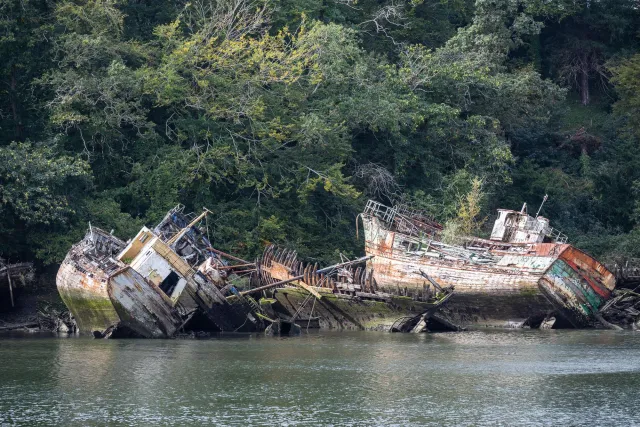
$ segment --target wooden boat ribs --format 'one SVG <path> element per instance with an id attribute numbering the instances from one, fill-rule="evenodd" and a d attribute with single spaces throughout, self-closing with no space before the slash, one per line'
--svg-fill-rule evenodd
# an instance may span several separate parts
<path id="1" fill-rule="evenodd" d="M 406 328 L 392 328 L 400 319 L 417 317 L 423 319 L 423 327 L 414 331 L 419 332 L 426 330 L 433 314 L 440 309 L 453 293 L 453 287 L 435 289 L 427 280 L 420 289 L 416 291 L 398 287 L 391 292 L 381 290 L 376 280 L 374 270 L 364 263 L 371 261 L 372 256 L 368 256 L 351 261 L 347 261 L 328 267 L 320 269 L 317 263 L 307 263 L 300 261 L 294 251 L 271 246 L 266 248 L 262 257 L 256 264 L 259 277 L 265 285 L 246 292 L 272 290 L 273 294 L 284 314 L 294 318 L 302 312 L 306 318 L 312 318 L 314 307 L 321 327 L 334 328 L 390 330 L 405 331 Z M 317 297 L 310 311 L 308 305 L 310 295 Z M 459 329 L 450 322 L 446 323 L 452 327 L 443 329 Z"/>

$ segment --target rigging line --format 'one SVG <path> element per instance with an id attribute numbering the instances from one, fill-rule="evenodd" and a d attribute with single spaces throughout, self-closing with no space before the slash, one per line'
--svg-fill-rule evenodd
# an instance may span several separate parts
<path id="1" fill-rule="evenodd" d="M 296 312 L 292 318 L 292 321 L 296 321 L 295 320 L 298 316 L 302 310 L 306 305 L 312 296 L 310 293 L 305 299 Z"/>
<path id="2" fill-rule="evenodd" d="M 293 323 L 301 311 L 306 305 L 313 295 L 311 294 L 309 294 L 302 303 L 299 308 L 291 319 L 291 320 Z"/>
<path id="3" fill-rule="evenodd" d="M 208 216 L 209 215 L 205 216 L 205 223 L 207 234 L 207 238 L 209 245 L 213 246 L 213 243 L 211 241 L 209 231 L 208 220 Z"/>
<path id="4" fill-rule="evenodd" d="M 236 332 L 243 327 L 244 327 L 244 326 L 248 320 L 248 317 L 246 317 L 245 320 L 242 325 L 241 325 L 237 328 L 232 331 L 235 332 Z"/>
<path id="5" fill-rule="evenodd" d="M 314 298 L 314 300 L 311 311 L 309 316 L 308 323 L 306 329 L 308 331 L 312 316 L 313 316 L 314 308 L 315 308 L 315 304 L 317 300 L 317 298 Z"/>

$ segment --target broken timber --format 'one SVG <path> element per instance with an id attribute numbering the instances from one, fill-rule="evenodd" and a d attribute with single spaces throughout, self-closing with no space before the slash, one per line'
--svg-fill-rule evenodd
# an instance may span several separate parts
<path id="1" fill-rule="evenodd" d="M 265 324 L 257 314 L 262 309 L 250 298 L 240 298 L 236 301 L 227 301 L 225 293 L 236 289 L 227 285 L 227 271 L 216 269 L 225 265 L 211 244 L 196 225 L 210 212 L 206 210 L 192 221 L 183 211 L 184 207 L 179 205 L 167 213 L 164 219 L 152 230 L 145 227 L 127 243 L 99 229 L 90 226 L 84 238 L 73 246 L 59 269 L 56 281 L 60 295 L 75 318 L 80 332 L 100 337 L 117 336 L 136 336 L 152 338 L 171 337 L 191 324 L 194 318 L 199 317 L 198 329 L 220 331 L 247 331 L 264 330 Z M 203 316 L 195 316 L 196 311 Z"/>
<path id="2" fill-rule="evenodd" d="M 444 305 L 451 295 L 452 289 L 446 290 L 439 299 L 425 289 L 422 293 L 410 295 L 401 292 L 395 293 L 380 292 L 374 278 L 374 271 L 358 265 L 371 260 L 373 256 L 367 256 L 320 269 L 316 264 L 306 264 L 298 261 L 296 252 L 269 247 L 257 263 L 258 271 L 262 282 L 267 284 L 245 292 L 271 291 L 271 295 L 278 302 L 274 305 L 285 319 L 294 319 L 301 316 L 307 319 L 318 318 L 318 327 L 334 329 L 367 329 L 389 331 L 398 319 L 435 312 Z M 313 304 L 308 303 L 313 296 Z"/>
<path id="3" fill-rule="evenodd" d="M 31 280 L 33 265 L 30 263 L 23 263 L 7 264 L 0 258 L 0 280 L 6 277 L 7 283 L 7 288 L 10 306 L 6 308 L 14 308 L 16 305 L 16 285 L 13 281 L 17 279 L 23 284 L 27 281 Z"/>

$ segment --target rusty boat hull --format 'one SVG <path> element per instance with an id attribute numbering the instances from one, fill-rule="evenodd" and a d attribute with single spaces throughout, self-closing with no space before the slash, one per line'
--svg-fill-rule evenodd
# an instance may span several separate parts
<path id="1" fill-rule="evenodd" d="M 120 318 L 108 294 L 109 275 L 124 266 L 116 262 L 100 263 L 104 260 L 108 260 L 124 246 L 124 242 L 98 229 L 94 228 L 85 236 L 83 240 L 73 245 L 59 268 L 56 279 L 57 288 L 61 298 L 73 316 L 81 334 L 91 334 L 95 331 L 103 331 L 118 323 Z M 102 247 L 97 247 L 102 241 Z"/>
<path id="2" fill-rule="evenodd" d="M 58 285 L 58 291 L 61 298 L 73 316 L 81 334 L 91 334 L 95 331 L 102 331 L 119 322 L 120 318 L 115 309 L 109 297 L 107 289 L 108 285 L 108 276 L 102 272 L 95 272 L 90 276 L 64 260 L 58 272 L 56 281 Z"/>
<path id="3" fill-rule="evenodd" d="M 140 336 L 150 338 L 164 338 L 173 336 L 182 324 L 182 318 L 179 313 L 172 305 L 170 300 L 164 293 L 154 286 L 141 275 L 130 267 L 125 267 L 109 277 L 108 295 L 119 318 L 118 326 L 131 331 Z"/>
<path id="4" fill-rule="evenodd" d="M 420 233 L 411 233 L 393 228 L 378 216 L 364 213 L 362 217 L 365 234 L 366 254 L 374 257 L 367 263 L 375 272 L 375 278 L 382 290 L 407 289 L 409 294 L 421 289 L 427 275 L 443 285 L 455 286 L 455 295 L 447 306 L 456 322 L 465 326 L 511 327 L 527 325 L 537 327 L 546 317 L 558 315 L 567 326 L 584 327 L 593 325 L 596 312 L 610 298 L 615 285 L 615 277 L 603 265 L 587 254 L 566 243 L 506 244 L 475 238 L 466 245 L 477 251 L 459 249 L 461 256 L 451 256 L 458 249 L 444 245 L 433 239 L 426 238 Z M 475 259 L 474 252 L 482 255 Z"/>

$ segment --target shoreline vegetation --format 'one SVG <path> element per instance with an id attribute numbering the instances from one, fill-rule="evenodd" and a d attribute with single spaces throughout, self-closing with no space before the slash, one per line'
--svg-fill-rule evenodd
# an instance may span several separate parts
<path id="1" fill-rule="evenodd" d="M 640 122 L 638 114 L 640 103 L 640 13 L 635 0 L 437 0 L 402 1 L 342 0 L 323 2 L 248 0 L 145 1 L 59 0 L 33 1 L 0 0 L 0 191 L 0 257 L 9 264 L 33 263 L 35 279 L 16 285 L 16 308 L 12 310 L 6 278 L 0 277 L 0 328 L 11 326 L 25 307 L 24 324 L 57 325 L 65 316 L 56 295 L 54 275 L 72 244 L 80 240 L 91 224 L 121 236 L 132 236 L 144 225 L 155 224 L 177 203 L 192 212 L 207 206 L 212 212 L 203 228 L 209 240 L 227 252 L 252 261 L 272 243 L 296 250 L 301 259 L 324 265 L 339 263 L 341 253 L 352 259 L 363 255 L 363 236 L 357 237 L 355 219 L 368 198 L 389 204 L 401 200 L 421 208 L 442 224 L 451 243 L 463 235 L 488 236 L 496 207 L 519 209 L 525 201 L 567 234 L 575 246 L 607 264 L 632 265 L 640 258 Z"/>

